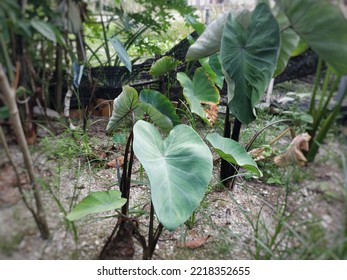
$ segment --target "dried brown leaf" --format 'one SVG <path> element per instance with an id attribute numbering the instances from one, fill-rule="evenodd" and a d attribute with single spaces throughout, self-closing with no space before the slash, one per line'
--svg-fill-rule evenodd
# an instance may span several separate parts
<path id="1" fill-rule="evenodd" d="M 211 236 L 212 235 L 209 235 L 193 240 L 183 243 L 178 244 L 179 249 L 180 248 L 184 248 L 195 249 L 200 247 L 204 245 L 206 242 Z"/>
<path id="2" fill-rule="evenodd" d="M 109 118 L 112 114 L 113 108 L 113 100 L 104 99 L 100 98 L 97 98 L 96 101 L 96 105 L 94 109 L 94 115 L 105 117 Z"/>
<path id="3" fill-rule="evenodd" d="M 216 104 L 212 103 L 205 103 L 209 106 L 208 107 L 204 109 L 206 113 L 206 116 L 212 126 L 215 123 L 218 118 L 218 106 Z"/>
<path id="4" fill-rule="evenodd" d="M 116 163 L 116 159 L 118 163 L 119 168 L 120 167 L 122 167 L 124 163 L 124 158 L 123 156 L 119 156 L 118 158 L 108 162 L 107 165 L 107 166 L 111 168 L 115 168 L 117 166 Z"/>
<path id="5" fill-rule="evenodd" d="M 263 155 L 265 150 L 265 148 L 254 148 L 256 149 L 252 149 L 249 153 L 255 161 L 257 161 L 265 159 L 265 156 Z"/>
<path id="6" fill-rule="evenodd" d="M 282 154 L 274 158 L 274 162 L 277 166 L 282 167 L 293 165 L 305 166 L 307 161 L 303 153 L 303 151 L 308 151 L 309 149 L 309 142 L 311 138 L 311 136 L 307 133 L 302 133 L 294 138 L 287 150 Z"/>

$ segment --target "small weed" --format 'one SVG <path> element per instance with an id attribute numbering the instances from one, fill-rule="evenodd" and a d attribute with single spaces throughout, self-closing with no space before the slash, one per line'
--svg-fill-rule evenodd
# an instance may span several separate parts
<path id="1" fill-rule="evenodd" d="M 92 143 L 93 139 L 90 139 L 87 134 L 77 131 L 72 131 L 68 130 L 58 136 L 48 136 L 42 139 L 40 143 L 42 150 L 49 158 L 60 159 L 67 162 L 71 163 L 72 160 L 78 158 L 84 158 L 88 161 L 92 161 L 98 158 L 98 157 L 93 151 L 91 142 Z"/>

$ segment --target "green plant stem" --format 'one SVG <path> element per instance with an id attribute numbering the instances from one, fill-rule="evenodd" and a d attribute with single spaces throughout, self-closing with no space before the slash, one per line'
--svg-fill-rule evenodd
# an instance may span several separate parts
<path id="1" fill-rule="evenodd" d="M 347 96 L 347 88 L 346 88 L 335 106 L 333 110 L 328 116 L 323 123 L 318 133 L 315 137 L 311 139 L 310 143 L 310 147 L 309 151 L 306 155 L 308 162 L 312 162 L 318 152 L 319 147 L 322 143 L 332 125 L 340 111 L 344 98 Z"/>
<path id="2" fill-rule="evenodd" d="M 254 239 L 256 251 L 255 255 L 255 259 L 258 260 L 260 259 L 260 255 L 261 249 L 264 244 L 260 244 L 259 240 L 259 224 L 261 217 L 261 215 L 264 205 L 262 205 L 257 215 L 256 220 L 256 224 L 254 228 L 253 223 L 252 221 L 252 226 L 255 233 L 255 237 Z"/>
<path id="3" fill-rule="evenodd" d="M 88 64 L 90 64 L 91 59 L 94 57 L 95 57 L 99 64 L 99 65 L 103 65 L 102 61 L 101 60 L 97 54 L 97 53 L 101 48 L 103 45 L 103 44 L 96 49 L 95 52 L 87 43 L 85 44 L 86 46 L 92 54 L 89 58 L 88 60 Z"/>
<path id="4" fill-rule="evenodd" d="M 313 90 L 313 94 L 312 94 L 310 106 L 309 113 L 311 115 L 314 117 L 316 109 L 315 108 L 315 101 L 317 93 L 319 86 L 321 74 L 321 72 L 323 64 L 323 60 L 320 58 L 319 58 L 316 71 L 315 78 L 315 82 Z"/>
<path id="5" fill-rule="evenodd" d="M 103 16 L 100 12 L 101 23 L 103 34 L 103 36 L 105 44 L 105 50 L 107 58 L 107 64 L 109 64 L 111 60 L 110 52 L 108 44 L 107 34 L 105 26 L 103 19 Z"/>
<path id="6" fill-rule="evenodd" d="M 247 152 L 248 151 L 249 151 L 254 142 L 259 135 L 267 129 L 274 125 L 279 123 L 286 122 L 292 123 L 294 121 L 291 119 L 282 119 L 284 120 L 279 120 L 271 123 L 266 126 L 259 131 L 254 134 L 254 135 L 247 144 L 245 148 Z"/>
<path id="7" fill-rule="evenodd" d="M 331 78 L 332 78 L 333 74 L 333 72 L 331 68 L 329 66 L 325 75 L 322 89 L 319 102 L 318 108 L 316 109 L 316 113 L 320 113 L 322 109 L 323 103 L 327 93 Z"/>
<path id="8" fill-rule="evenodd" d="M 313 127 L 311 133 L 308 133 L 312 136 L 310 137 L 314 137 L 315 132 L 318 130 L 319 126 L 323 119 L 326 114 L 327 109 L 332 97 L 336 90 L 338 86 L 338 84 L 340 80 L 340 76 L 338 76 L 335 81 L 324 103 L 323 107 L 320 105 L 318 110 L 317 110 L 313 125 Z"/>
<path id="9" fill-rule="evenodd" d="M 290 187 L 286 186 L 284 205 L 282 211 L 280 212 L 280 216 L 276 225 L 275 231 L 274 233 L 271 237 L 271 241 L 269 247 L 272 250 L 270 251 L 275 251 L 277 246 L 279 245 L 279 243 L 276 244 L 278 245 L 274 247 L 274 246 L 276 242 L 277 238 L 281 232 L 284 225 L 283 220 L 285 216 L 287 210 L 289 193 L 289 188 Z M 271 257 L 271 255 L 267 254 L 266 255 L 265 259 L 270 259 Z"/>
<path id="10" fill-rule="evenodd" d="M 178 109 L 185 114 L 188 119 L 189 122 L 192 127 L 195 131 L 197 131 L 196 122 L 195 124 L 194 116 L 190 109 L 189 108 L 186 103 L 182 102 L 181 104 L 185 107 L 185 110 L 181 109 Z"/>

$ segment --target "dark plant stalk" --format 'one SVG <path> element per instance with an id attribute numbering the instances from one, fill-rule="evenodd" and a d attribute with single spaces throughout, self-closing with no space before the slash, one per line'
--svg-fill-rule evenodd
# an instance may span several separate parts
<path id="1" fill-rule="evenodd" d="M 234 181 L 233 177 L 237 174 L 238 170 L 238 167 L 234 166 L 228 162 L 226 160 L 222 159 L 221 164 L 221 181 L 223 182 L 224 186 L 230 189 L 233 189 Z M 240 133 L 242 124 L 241 121 L 236 118 L 235 117 L 232 133 L 230 136 L 231 128 L 229 113 L 229 109 L 227 105 L 227 107 L 224 126 L 224 137 L 230 138 L 233 140 L 238 142 L 239 140 Z"/>
<path id="2" fill-rule="evenodd" d="M 151 200 L 150 207 L 151 207 L 150 212 L 149 230 L 148 233 L 148 251 L 147 255 L 149 258 L 150 259 L 152 251 L 152 245 L 154 242 L 154 207 L 152 202 Z"/>
<path id="3" fill-rule="evenodd" d="M 154 234 L 153 242 L 152 243 L 150 247 L 149 256 L 148 254 L 148 259 L 152 259 L 154 251 L 155 251 L 155 248 L 161 234 L 163 229 L 164 229 L 164 226 L 160 223 L 157 228 Z"/>
<path id="4" fill-rule="evenodd" d="M 132 160 L 134 155 L 132 146 L 133 142 L 133 132 L 131 131 L 127 141 L 126 147 L 124 155 L 123 172 L 121 180 L 120 189 L 122 194 L 122 198 L 128 199 L 127 200 L 127 201 L 122 207 L 122 215 L 127 216 L 128 214 L 129 204 L 130 188 L 131 174 Z M 128 166 L 128 164 L 129 152 L 130 154 L 130 161 Z"/>
<path id="5" fill-rule="evenodd" d="M 221 161 L 221 168 L 220 175 L 221 181 L 222 181 L 224 186 L 227 186 L 227 182 L 226 179 L 229 178 L 230 170 L 230 163 L 223 159 Z M 230 138 L 231 134 L 230 114 L 228 106 L 226 106 L 226 110 L 224 124 L 224 128 L 223 137 Z"/>

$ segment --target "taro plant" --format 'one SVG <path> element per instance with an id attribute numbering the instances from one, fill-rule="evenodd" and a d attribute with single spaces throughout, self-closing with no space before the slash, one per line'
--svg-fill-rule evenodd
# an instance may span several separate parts
<path id="1" fill-rule="evenodd" d="M 208 147 L 200 137 L 191 127 L 181 124 L 172 104 L 165 96 L 158 92 L 151 90 L 142 90 L 139 96 L 136 90 L 128 86 L 124 86 L 121 95 L 115 99 L 113 112 L 107 127 L 107 133 L 112 134 L 124 124 L 129 127 L 129 135 L 125 151 L 123 171 L 119 185 L 121 197 L 116 189 L 111 200 L 109 192 L 98 192 L 98 204 L 95 204 L 95 192 L 79 203 L 67 217 L 71 220 L 77 219 L 87 214 L 113 209 L 122 206 L 118 222 L 112 236 L 118 228 L 118 236 L 110 237 L 101 254 L 101 258 L 115 258 L 111 254 L 114 244 L 114 240 L 119 240 L 121 233 L 130 227 L 132 235 L 137 238 L 143 247 L 143 259 L 151 258 L 162 229 L 174 230 L 188 219 L 203 198 L 212 174 L 212 156 Z M 143 165 L 150 180 L 151 192 L 151 199 L 150 222 L 148 236 L 148 244 L 129 215 L 130 183 L 134 153 Z M 161 134 L 157 127 L 150 123 L 138 119 L 145 116 L 160 128 L 163 133 L 168 134 L 167 138 L 162 140 Z M 155 230 L 155 217 L 158 217 L 158 225 Z M 106 204 L 104 208 L 99 205 Z"/>
<path id="2" fill-rule="evenodd" d="M 227 111 L 225 119 L 224 136 L 238 142 L 242 123 L 247 124 L 251 123 L 256 117 L 255 106 L 262 96 L 270 81 L 276 69 L 276 65 L 280 44 L 280 31 L 276 20 L 272 14 L 270 8 L 264 3 L 258 4 L 253 12 L 246 10 L 221 14 L 209 25 L 198 39 L 188 50 L 186 57 L 188 61 L 207 57 L 220 51 L 220 60 L 223 71 L 228 87 L 228 102 Z M 221 166 L 221 179 L 226 186 L 231 186 L 231 179 L 238 170 L 223 158 Z M 235 117 L 232 134 L 231 131 L 231 125 L 229 117 L 229 110 Z"/>
<path id="3" fill-rule="evenodd" d="M 181 62 L 172 57 L 168 56 L 163 56 L 163 57 L 156 61 L 151 67 L 149 73 L 154 77 L 158 77 L 160 81 L 161 85 L 161 91 L 168 97 L 169 97 L 170 89 L 170 71 L 174 70 Z"/>
<path id="4" fill-rule="evenodd" d="M 186 56 L 188 61 L 210 56 L 219 51 L 220 59 L 227 86 L 228 96 L 228 103 L 223 136 L 238 141 L 242 124 L 248 124 L 256 118 L 255 106 L 262 96 L 270 81 L 284 70 L 291 55 L 299 53 L 309 46 L 319 55 L 320 59 L 318 66 L 317 73 L 322 71 L 322 60 L 329 64 L 322 91 L 321 98 L 317 106 L 316 98 L 319 87 L 320 74 L 317 75 L 309 113 L 313 116 L 313 127 L 308 131 L 312 137 L 310 148 L 307 156 L 309 161 L 313 160 L 319 146 L 322 142 L 337 115 L 347 91 L 343 88 L 333 109 L 328 115 L 328 107 L 339 82 L 340 76 L 346 73 L 346 48 L 342 47 L 347 44 L 347 22 L 339 7 L 327 0 L 313 1 L 295 1 L 277 0 L 277 5 L 271 9 L 268 1 L 261 1 L 252 12 L 246 10 L 221 14 L 208 26 L 197 40 L 189 49 Z M 222 159 L 221 170 L 221 178 L 225 185 L 232 186 L 232 181 L 228 180 L 238 171 L 226 161 Z M 235 117 L 233 129 L 231 129 L 229 117 L 229 110 Z"/>
<path id="5" fill-rule="evenodd" d="M 126 239 L 131 245 L 133 236 L 139 241 L 143 248 L 143 259 L 151 259 L 160 235 L 164 228 L 171 231 L 183 224 L 190 218 L 204 197 L 212 175 L 213 164 L 211 150 L 195 130 L 190 126 L 182 124 L 170 100 L 164 95 L 154 90 L 144 89 L 138 94 L 136 90 L 129 86 L 124 86 L 122 92 L 114 101 L 113 112 L 106 129 L 110 136 L 123 127 L 128 127 L 129 133 L 124 156 L 123 172 L 119 177 L 119 190 L 92 193 L 78 204 L 66 218 L 74 220 L 90 214 L 122 207 L 119 216 L 118 221 L 110 237 L 106 243 L 100 255 L 101 259 L 118 258 L 117 252 L 121 252 L 120 244 Z M 130 205 L 130 186 L 134 156 L 140 161 L 149 179 L 151 197 L 150 201 L 149 226 L 147 239 L 141 232 L 135 218 L 131 216 L 129 209 Z M 207 138 L 220 154 L 231 162 L 259 175 L 261 173 L 252 159 L 240 145 L 222 141 L 215 135 L 211 134 Z M 199 84 L 198 80 L 192 82 L 185 76 L 190 92 L 187 97 L 191 104 L 196 103 L 198 116 L 201 109 L 198 105 L 200 101 L 193 89 Z M 202 76 L 199 80 L 202 84 L 207 80 L 206 76 Z M 205 113 L 201 112 L 200 116 L 209 123 Z M 201 74 L 199 69 L 197 75 Z M 216 101 L 220 100 L 218 95 Z"/>
<path id="6" fill-rule="evenodd" d="M 313 118 L 313 126 L 307 130 L 311 137 L 310 148 L 306 156 L 308 161 L 313 161 L 328 132 L 340 111 L 341 105 L 347 94 L 346 87 L 341 86 L 334 105 L 330 104 L 340 82 L 341 76 L 347 74 L 347 65 L 346 61 L 347 53 L 347 21 L 338 4 L 328 0 L 322 0 L 316 1 L 312 0 L 296 1 L 277 0 L 278 8 L 286 15 L 288 23 L 287 29 L 292 29 L 310 47 L 318 54 L 319 58 L 309 111 L 308 112 Z M 324 75 L 323 86 L 320 85 L 322 75 Z M 327 64 L 327 70 L 322 66 Z"/>

